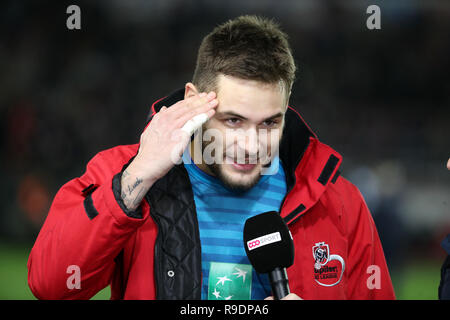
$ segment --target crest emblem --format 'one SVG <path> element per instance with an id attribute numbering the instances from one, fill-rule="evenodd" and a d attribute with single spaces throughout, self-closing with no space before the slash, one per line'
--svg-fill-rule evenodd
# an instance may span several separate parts
<path id="1" fill-rule="evenodd" d="M 324 242 L 318 242 L 312 247 L 312 251 L 314 260 L 314 278 L 317 283 L 322 286 L 329 287 L 335 286 L 341 281 L 345 268 L 345 262 L 343 258 L 339 255 L 330 253 L 330 249 L 328 244 Z"/>
<path id="2" fill-rule="evenodd" d="M 313 255 L 315 263 L 314 266 L 316 270 L 320 269 L 320 268 L 328 263 L 330 254 L 329 253 L 329 245 L 324 242 L 319 242 L 314 245 L 312 249 L 313 251 Z"/>

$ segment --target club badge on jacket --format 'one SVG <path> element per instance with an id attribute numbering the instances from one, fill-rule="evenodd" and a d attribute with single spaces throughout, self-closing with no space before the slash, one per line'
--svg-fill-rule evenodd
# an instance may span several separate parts
<path id="1" fill-rule="evenodd" d="M 345 264 L 344 260 L 340 255 L 334 254 L 330 254 L 330 250 L 329 245 L 324 242 L 318 242 L 312 247 L 312 251 L 314 260 L 314 278 L 317 283 L 322 286 L 329 287 L 337 285 L 341 281 L 343 274 L 345 270 Z"/>

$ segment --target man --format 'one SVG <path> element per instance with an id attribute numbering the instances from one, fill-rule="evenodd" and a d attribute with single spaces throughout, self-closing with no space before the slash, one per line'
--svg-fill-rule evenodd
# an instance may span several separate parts
<path id="1" fill-rule="evenodd" d="M 296 69 L 286 35 L 271 21 L 253 16 L 242 16 L 218 26 L 202 40 L 192 82 L 187 83 L 184 88 L 154 103 L 149 121 L 137 145 L 120 146 L 98 153 L 88 164 L 84 175 L 69 182 L 59 190 L 29 258 L 29 286 L 36 297 L 44 299 L 88 299 L 110 283 L 113 299 L 272 299 L 267 275 L 257 274 L 250 265 L 243 248 L 242 231 L 246 219 L 259 213 L 275 210 L 281 215 L 291 231 L 295 247 L 295 262 L 288 270 L 291 293 L 286 299 L 394 299 L 394 293 L 382 249 L 373 220 L 359 190 L 338 174 L 342 158 L 337 152 L 320 142 L 295 110 L 287 105 Z M 78 283 L 70 270 L 77 270 L 80 279 Z M 191 140 L 191 135 L 199 125 L 201 130 Z"/>

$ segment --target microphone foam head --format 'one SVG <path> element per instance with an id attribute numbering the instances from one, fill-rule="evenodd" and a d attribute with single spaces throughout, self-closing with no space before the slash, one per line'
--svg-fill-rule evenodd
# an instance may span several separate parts
<path id="1" fill-rule="evenodd" d="M 259 273 L 267 273 L 277 268 L 286 268 L 291 266 L 294 261 L 294 247 L 291 234 L 287 226 L 281 216 L 275 210 L 257 215 L 246 220 L 244 227 L 244 246 L 248 257 L 255 270 Z"/>

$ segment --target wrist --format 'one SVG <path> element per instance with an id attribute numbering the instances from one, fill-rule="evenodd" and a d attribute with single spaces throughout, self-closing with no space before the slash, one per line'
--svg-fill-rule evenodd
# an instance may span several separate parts
<path id="1" fill-rule="evenodd" d="M 156 175 L 150 172 L 148 164 L 146 165 L 144 161 L 137 155 L 124 171 L 124 176 L 123 174 L 122 179 L 132 179 L 133 181 L 136 179 L 141 179 L 144 185 L 148 185 L 150 186 L 154 184 L 158 179 Z"/>
<path id="2" fill-rule="evenodd" d="M 129 217 L 137 219 L 141 219 L 142 217 L 142 211 L 140 207 L 138 206 L 132 206 L 130 205 L 130 201 L 123 197 L 124 193 L 122 187 L 122 181 L 123 172 L 120 172 L 113 177 L 113 193 L 116 200 L 119 206 L 125 214 Z"/>
<path id="3" fill-rule="evenodd" d="M 146 171 L 144 171 L 140 165 L 140 162 L 134 161 L 137 159 L 134 159 L 123 172 L 120 180 L 121 188 L 121 198 L 125 207 L 129 210 L 136 210 L 139 206 L 142 200 L 145 196 L 148 191 L 156 180 L 153 176 Z"/>

